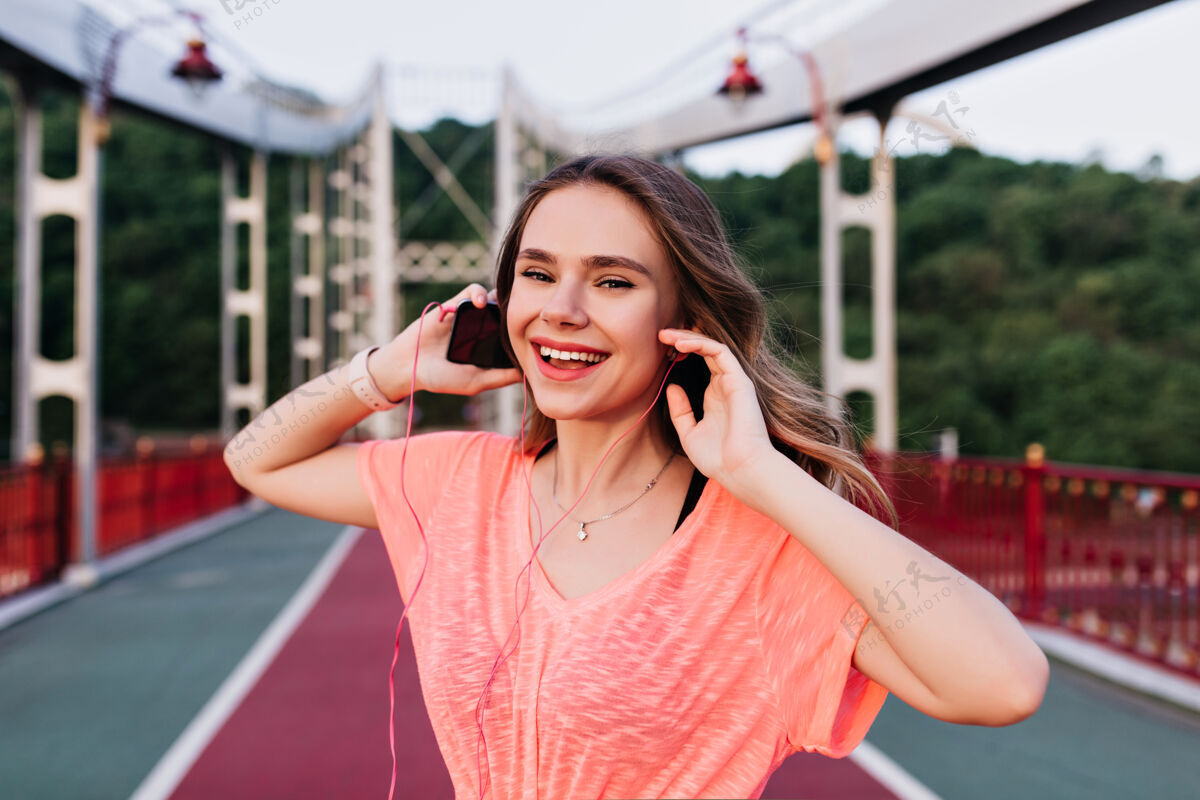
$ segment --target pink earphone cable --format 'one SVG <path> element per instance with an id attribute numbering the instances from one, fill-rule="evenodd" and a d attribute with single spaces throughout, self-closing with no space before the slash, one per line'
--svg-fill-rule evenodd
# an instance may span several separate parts
<path id="1" fill-rule="evenodd" d="M 393 766 L 393 770 L 389 789 L 388 800 L 393 799 L 397 775 L 397 764 L 395 746 L 394 721 L 395 698 L 394 685 L 394 671 L 398 660 L 400 636 L 403 623 L 419 589 L 424 576 L 429 556 L 427 540 L 419 518 L 406 493 L 404 477 L 408 443 L 411 433 L 415 403 L 413 398 L 416 381 L 420 341 L 424 318 L 431 307 L 438 306 L 440 323 L 448 313 L 454 313 L 435 301 L 428 304 L 423 308 L 418 321 L 417 345 L 414 351 L 404 443 L 401 454 L 401 466 L 400 485 L 401 493 L 417 525 L 424 548 L 424 560 L 420 575 L 399 620 L 396 631 L 393 658 L 389 673 L 389 743 Z"/>
<path id="2" fill-rule="evenodd" d="M 432 301 L 422 311 L 418 322 L 417 345 L 414 351 L 405 436 L 401 457 L 400 490 L 417 526 L 424 548 L 424 559 L 421 572 L 397 625 L 393 657 L 389 673 L 389 743 L 393 766 L 388 800 L 393 800 L 397 776 L 394 723 L 395 700 L 394 673 L 398 660 L 400 635 L 404 621 L 421 585 L 429 559 L 428 542 L 419 518 L 406 493 L 404 477 L 407 451 L 412 428 L 414 404 L 412 387 L 415 387 L 420 341 L 424 318 L 431 307 L 439 307 L 439 322 L 455 311 Z M 497 671 L 520 643 L 519 619 L 528 604 L 531 572 L 527 574 L 525 596 L 517 610 L 517 615 L 493 667 L 476 708 L 476 721 L 480 737 L 477 741 L 477 774 L 480 784 L 480 800 L 484 797 L 490 778 L 490 766 L 486 782 L 483 776 L 480 755 L 486 763 L 486 739 L 483 729 L 485 703 Z M 561 517 L 541 535 L 524 567 L 518 574 L 514 589 L 515 604 L 521 575 L 532 569 L 532 564 L 543 541 L 570 513 L 582 501 L 596 476 L 613 449 L 643 421 L 659 401 L 675 361 L 669 361 L 666 372 L 653 401 L 637 421 L 610 445 L 585 485 L 583 492 Z M 523 375 L 523 408 L 520 429 L 521 454 L 525 453 L 525 423 L 528 405 L 528 387 Z M 533 493 L 528 467 L 522 467 L 522 473 L 536 516 L 540 533 L 542 527 L 542 517 Z M 517 637 L 510 652 L 504 652 L 515 631 Z"/>

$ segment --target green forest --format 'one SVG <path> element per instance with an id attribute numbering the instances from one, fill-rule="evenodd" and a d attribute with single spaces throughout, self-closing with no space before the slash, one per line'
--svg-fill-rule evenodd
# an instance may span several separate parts
<path id="1" fill-rule="evenodd" d="M 1200 178 L 1185 182 L 1108 171 L 1098 164 L 1020 163 L 956 147 L 943 154 L 897 157 L 892 187 L 897 205 L 897 308 L 901 448 L 915 452 L 933 449 L 941 429 L 956 428 L 962 454 L 1020 456 L 1029 442 L 1042 442 L 1050 460 L 1200 473 Z M 219 142 L 166 122 L 118 109 L 104 159 L 101 303 L 101 417 L 143 433 L 216 430 L 219 410 Z M 768 296 L 778 341 L 791 351 L 795 368 L 819 385 L 818 165 L 809 158 L 775 177 L 732 174 L 717 178 L 690 176 L 711 193 L 743 263 Z M 268 378 L 270 402 L 289 390 L 289 157 L 272 156 L 268 173 Z M 15 147 L 13 98 L 0 88 L 0 376 L 0 426 L 5 431 L 0 458 L 7 460 L 12 417 Z M 56 216 L 43 222 L 42 354 L 64 359 L 73 352 L 73 221 Z M 471 240 L 475 232 L 443 195 L 427 206 L 434 181 L 398 137 L 394 140 L 398 221 L 402 240 Z M 492 205 L 492 138 L 490 130 L 443 119 L 422 132 L 443 160 L 459 163 L 464 186 L 486 213 Z M 861 227 L 843 233 L 848 354 L 870 355 L 869 234 Z M 55 178 L 75 172 L 76 97 L 48 92 L 38 100 L 45 113 L 44 170 Z M 43 444 L 71 440 L 71 402 L 51 397 L 41 403 Z M 462 417 L 460 399 L 419 398 L 426 424 L 453 424 Z M 861 194 L 867 190 L 869 161 L 848 151 L 842 157 L 845 190 Z M 409 320 L 428 299 L 445 299 L 458 287 L 422 286 L 405 290 Z M 870 429 L 870 405 L 850 399 L 861 429 Z"/>

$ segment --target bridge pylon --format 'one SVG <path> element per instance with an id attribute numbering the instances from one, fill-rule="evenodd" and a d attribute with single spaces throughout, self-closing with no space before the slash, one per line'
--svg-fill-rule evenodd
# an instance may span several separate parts
<path id="1" fill-rule="evenodd" d="M 96 466 L 99 432 L 100 369 L 99 364 L 99 297 L 100 273 L 99 240 L 102 149 L 99 144 L 97 112 L 81 93 L 78 118 L 76 175 L 60 179 L 47 176 L 42 169 L 43 117 L 39 103 L 40 84 L 33 78 L 13 80 L 18 150 L 16 191 L 17 207 L 17 318 L 15 326 L 13 460 L 35 460 L 39 451 L 39 400 L 55 395 L 69 398 L 75 404 L 73 458 L 76 483 L 76 518 L 79 538 L 74 544 L 74 562 L 64 577 L 85 584 L 95 582 L 96 536 Z M 59 214 L 75 220 L 74 276 L 74 355 L 65 359 L 48 359 L 41 354 L 42 220 Z"/>
<path id="2" fill-rule="evenodd" d="M 871 165 L 869 190 L 860 196 L 846 193 L 841 187 L 840 155 L 836 146 L 837 132 L 844 119 L 839 109 L 830 105 L 825 113 L 833 146 L 823 164 L 819 162 L 821 285 L 821 341 L 823 386 L 830 411 L 840 416 L 844 410 L 843 398 L 857 390 L 871 395 L 874 405 L 873 449 L 882 453 L 895 453 L 898 444 L 895 297 L 895 184 L 892 162 L 884 137 L 889 111 L 877 119 L 880 143 Z M 842 231 L 861 226 L 871 233 L 871 307 L 872 351 L 868 358 L 853 358 L 845 353 L 843 317 L 843 272 Z"/>

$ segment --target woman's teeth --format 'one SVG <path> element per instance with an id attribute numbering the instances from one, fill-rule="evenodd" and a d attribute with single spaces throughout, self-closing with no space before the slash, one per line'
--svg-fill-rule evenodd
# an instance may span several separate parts
<path id="1" fill-rule="evenodd" d="M 589 363 L 598 363 L 608 358 L 609 354 L 562 351 L 547 347 L 543 345 L 540 349 L 540 354 L 544 360 L 554 359 L 565 362 L 570 361 L 577 361 Z"/>

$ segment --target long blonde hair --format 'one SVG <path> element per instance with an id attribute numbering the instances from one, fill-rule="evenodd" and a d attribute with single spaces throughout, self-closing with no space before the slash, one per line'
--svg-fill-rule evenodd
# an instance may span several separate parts
<path id="1" fill-rule="evenodd" d="M 883 511 L 895 523 L 895 509 L 884 490 L 852 447 L 852 433 L 841 417 L 830 414 L 825 405 L 826 395 L 802 381 L 782 363 L 771 340 L 763 295 L 737 264 L 715 206 L 699 187 L 669 168 L 651 160 L 628 155 L 585 155 L 563 164 L 529 186 L 504 237 L 497 260 L 495 284 L 502 316 L 506 318 L 521 238 L 532 211 L 549 192 L 574 185 L 601 185 L 621 191 L 643 210 L 667 254 L 676 279 L 685 320 L 682 327 L 696 326 L 703 334 L 727 345 L 753 382 L 768 432 L 775 447 L 829 488 L 843 488 L 847 498 L 879 517 Z M 690 356 L 673 369 L 671 382 L 681 383 L 700 419 L 703 392 L 708 379 L 707 370 L 697 356 Z M 535 452 L 555 436 L 555 421 L 534 408 L 525 431 L 525 452 Z M 671 447 L 679 449 L 679 442 L 663 395 L 654 411 Z M 505 325 L 501 325 L 502 341 L 513 362 L 517 362 Z"/>

